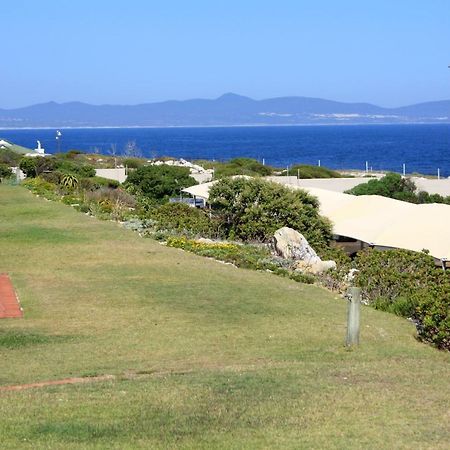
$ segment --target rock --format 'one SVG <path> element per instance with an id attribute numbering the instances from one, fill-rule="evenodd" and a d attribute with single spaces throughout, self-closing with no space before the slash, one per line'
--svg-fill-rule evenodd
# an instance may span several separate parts
<path id="1" fill-rule="evenodd" d="M 318 274 L 323 273 L 329 270 L 336 269 L 336 265 L 335 261 L 329 260 L 325 261 L 322 261 L 310 264 L 304 261 L 297 261 L 294 266 L 294 270 L 305 273 Z"/>
<path id="2" fill-rule="evenodd" d="M 300 233 L 295 230 L 288 227 L 283 227 L 276 231 L 274 235 L 274 242 L 277 253 L 284 258 L 304 261 L 310 265 L 322 261 L 314 250 L 308 243 L 305 237 Z"/>
<path id="3" fill-rule="evenodd" d="M 283 227 L 276 231 L 274 235 L 274 243 L 277 253 L 282 257 L 286 259 L 291 259 L 295 260 L 294 269 L 306 273 L 319 274 L 336 268 L 336 262 L 331 260 L 327 261 L 322 261 L 313 248 L 309 244 L 304 236 L 295 230 L 287 227 Z"/>
<path id="4" fill-rule="evenodd" d="M 205 244 L 214 244 L 214 241 L 210 239 L 206 238 L 200 238 L 195 241 L 195 242 Z"/>

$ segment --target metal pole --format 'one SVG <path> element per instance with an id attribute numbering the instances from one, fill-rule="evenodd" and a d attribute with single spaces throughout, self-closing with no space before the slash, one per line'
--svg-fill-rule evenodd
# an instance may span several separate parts
<path id="1" fill-rule="evenodd" d="M 438 168 L 437 171 L 438 180 L 440 180 L 440 168 Z"/>
<path id="2" fill-rule="evenodd" d="M 349 287 L 348 297 L 349 301 L 348 307 L 347 320 L 347 327 L 346 346 L 350 347 L 352 346 L 359 345 L 360 325 L 360 314 L 361 292 L 361 288 L 355 287 Z"/>

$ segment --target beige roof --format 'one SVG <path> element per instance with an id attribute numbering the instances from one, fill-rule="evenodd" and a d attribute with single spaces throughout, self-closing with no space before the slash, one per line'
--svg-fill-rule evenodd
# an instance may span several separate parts
<path id="1" fill-rule="evenodd" d="M 335 234 L 360 240 L 375 246 L 400 248 L 418 251 L 426 249 L 437 259 L 450 259 L 450 206 L 442 204 L 424 204 L 418 205 L 379 196 L 356 196 L 314 188 L 311 188 L 307 191 L 319 199 L 321 213 L 333 222 L 333 230 Z"/>
<path id="2" fill-rule="evenodd" d="M 218 181 L 211 181 L 213 182 L 209 182 L 196 185 L 183 189 L 181 191 L 189 194 L 194 197 L 201 198 L 208 200 L 209 196 L 209 190 L 211 186 L 217 182 Z"/>
<path id="3" fill-rule="evenodd" d="M 321 213 L 332 221 L 334 234 L 356 239 L 375 246 L 399 248 L 420 251 L 426 248 L 436 259 L 450 260 L 450 206 L 441 204 L 429 204 L 417 205 L 379 196 L 354 196 L 337 192 L 314 188 L 305 189 L 319 199 Z M 211 182 L 184 189 L 184 191 L 201 198 L 208 199 L 209 188 L 216 182 Z M 301 187 L 290 186 L 296 190 Z"/>

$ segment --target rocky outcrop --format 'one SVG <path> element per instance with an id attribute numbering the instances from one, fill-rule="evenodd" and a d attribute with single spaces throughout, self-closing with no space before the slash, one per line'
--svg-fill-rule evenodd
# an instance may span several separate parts
<path id="1" fill-rule="evenodd" d="M 274 235 L 274 246 L 278 255 L 286 259 L 294 260 L 294 269 L 303 272 L 317 274 L 336 268 L 336 263 L 333 261 L 322 261 L 313 248 L 309 244 L 305 237 L 297 231 L 288 227 L 283 227 L 276 231 Z"/>

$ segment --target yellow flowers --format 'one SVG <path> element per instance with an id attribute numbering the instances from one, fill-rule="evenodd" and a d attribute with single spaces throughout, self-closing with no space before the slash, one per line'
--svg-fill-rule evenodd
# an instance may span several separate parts
<path id="1" fill-rule="evenodd" d="M 171 247 L 179 248 L 193 252 L 196 252 L 204 250 L 223 250 L 230 251 L 237 250 L 241 247 L 239 245 L 223 242 L 201 242 L 187 239 L 183 237 L 170 237 L 167 241 L 167 245 Z"/>

